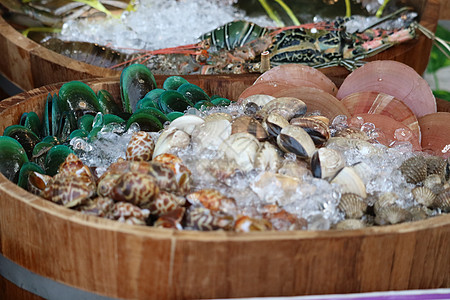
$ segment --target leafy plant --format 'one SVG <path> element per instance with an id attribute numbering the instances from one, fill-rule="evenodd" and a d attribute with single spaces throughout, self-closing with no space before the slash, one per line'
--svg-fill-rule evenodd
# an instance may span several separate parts
<path id="1" fill-rule="evenodd" d="M 445 67 L 450 66 L 450 57 L 448 53 L 449 51 L 440 45 L 435 43 L 432 48 L 427 68 L 427 72 L 433 75 L 436 86 L 436 90 L 433 90 L 433 94 L 437 97 L 445 100 L 450 101 L 450 92 L 445 90 L 441 90 L 439 86 L 439 82 L 437 76 L 437 71 Z M 438 25 L 435 35 L 445 41 L 450 41 L 450 32 L 442 26 Z"/>

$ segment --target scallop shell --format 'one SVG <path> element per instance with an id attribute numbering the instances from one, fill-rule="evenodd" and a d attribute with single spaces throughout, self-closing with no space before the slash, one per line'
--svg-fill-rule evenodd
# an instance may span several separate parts
<path id="1" fill-rule="evenodd" d="M 364 113 L 385 115 L 396 120 L 397 121 L 402 123 L 406 126 L 417 136 L 420 142 L 421 136 L 420 129 L 417 118 L 410 108 L 403 102 L 390 95 L 372 91 L 367 91 L 365 92 L 359 92 L 348 95 L 341 100 L 342 104 L 347 108 L 351 115 L 355 115 Z"/>
<path id="2" fill-rule="evenodd" d="M 401 208 L 397 206 L 390 206 L 380 209 L 376 215 L 375 219 L 375 223 L 379 225 L 383 225 L 396 224 L 411 220 L 412 216 L 410 212 L 408 210 Z"/>
<path id="3" fill-rule="evenodd" d="M 260 95 L 262 94 L 272 96 L 278 92 L 285 89 L 291 88 L 296 86 L 297 85 L 289 84 L 284 84 L 276 82 L 261 82 L 257 84 L 254 84 L 248 87 L 239 95 L 238 100 L 239 103 L 243 101 L 245 99 L 251 96 L 256 95 Z"/>
<path id="4" fill-rule="evenodd" d="M 428 156 L 430 157 L 426 157 L 427 169 L 427 174 L 429 175 L 434 174 L 438 175 L 441 179 L 443 181 L 445 181 L 446 173 L 448 165 L 448 164 L 447 160 L 443 159 L 442 157 L 436 156 Z"/>
<path id="5" fill-rule="evenodd" d="M 417 187 L 412 190 L 413 197 L 415 201 L 427 207 L 431 207 L 434 202 L 436 195 L 432 190 L 427 187 L 421 186 L 423 187 Z"/>
<path id="6" fill-rule="evenodd" d="M 416 184 L 422 182 L 427 176 L 427 165 L 424 156 L 414 156 L 404 161 L 399 168 L 408 183 Z"/>
<path id="7" fill-rule="evenodd" d="M 376 129 L 380 130 L 385 135 L 378 138 L 377 137 L 377 141 L 387 146 L 389 146 L 396 141 L 400 142 L 407 141 L 411 143 L 414 151 L 421 151 L 421 144 L 418 136 L 415 135 L 411 130 L 411 129 L 402 123 L 395 120 L 387 116 L 378 114 L 357 114 L 350 119 L 349 123 L 353 122 L 355 118 L 362 118 L 364 123 L 370 123 L 374 124 Z"/>
<path id="8" fill-rule="evenodd" d="M 303 86 L 299 87 L 289 87 L 273 93 L 273 97 L 294 97 L 300 99 L 307 104 L 307 109 L 306 114 L 316 112 L 320 112 L 321 115 L 325 116 L 331 120 L 333 120 L 336 116 L 341 115 L 351 116 L 351 114 L 344 104 L 340 101 L 334 96 L 320 89 L 312 87 Z"/>
<path id="9" fill-rule="evenodd" d="M 394 206 L 399 197 L 398 196 L 396 193 L 392 192 L 385 192 L 378 197 L 374 204 L 374 211 L 376 214 L 383 209 L 392 206 Z"/>
<path id="10" fill-rule="evenodd" d="M 450 211 L 450 188 L 447 188 L 447 189 L 440 193 L 436 198 L 433 204 L 433 206 L 440 209 L 444 212 L 449 213 Z"/>
<path id="11" fill-rule="evenodd" d="M 421 130 L 422 135 L 422 139 L 421 143 L 423 151 L 428 153 L 446 158 L 450 158 L 450 134 L 444 134 L 450 132 L 450 112 L 439 112 L 426 115 L 418 119 Z"/>
<path id="12" fill-rule="evenodd" d="M 423 182 L 423 186 L 429 188 L 434 194 L 438 194 L 442 192 L 445 189 L 444 186 L 443 182 L 442 177 L 437 174 L 431 174 L 430 176 L 429 174 Z"/>
<path id="13" fill-rule="evenodd" d="M 366 188 L 362 180 L 352 167 L 343 167 L 330 181 L 331 183 L 335 183 L 341 186 L 342 193 L 351 193 L 359 195 L 363 198 L 367 198 Z"/>
<path id="14" fill-rule="evenodd" d="M 290 84 L 296 86 L 310 86 L 321 89 L 330 94 L 336 95 L 337 91 L 336 85 L 325 75 L 317 69 L 301 64 L 284 64 L 273 68 L 259 76 L 256 80 L 254 84 L 258 84 L 264 82 L 275 82 L 283 84 Z"/>
<path id="15" fill-rule="evenodd" d="M 355 219 L 347 219 L 342 221 L 341 221 L 336 224 L 335 229 L 340 230 L 350 230 L 361 229 L 366 227 L 365 223 L 361 220 Z"/>
<path id="16" fill-rule="evenodd" d="M 431 214 L 429 209 L 423 206 L 414 206 L 410 208 L 409 211 L 411 215 L 411 221 L 416 221 L 423 220 L 429 217 Z"/>
<path id="17" fill-rule="evenodd" d="M 370 62 L 357 69 L 347 76 L 340 87 L 336 97 L 341 99 L 355 92 L 370 91 L 374 91 L 391 95 L 405 103 L 414 113 L 417 117 L 421 117 L 427 114 L 435 113 L 437 109 L 435 98 L 427 82 L 412 68 L 405 64 L 396 61 L 388 60 Z"/>
<path id="18" fill-rule="evenodd" d="M 362 217 L 366 211 L 367 209 L 367 205 L 362 197 L 358 195 L 350 193 L 344 193 L 341 197 L 338 207 L 341 210 L 345 213 L 346 218 L 351 219 L 358 219 Z"/>

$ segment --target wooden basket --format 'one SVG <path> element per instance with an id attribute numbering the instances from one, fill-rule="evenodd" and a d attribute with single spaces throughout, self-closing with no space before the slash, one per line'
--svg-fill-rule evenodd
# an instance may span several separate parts
<path id="1" fill-rule="evenodd" d="M 444 215 L 417 222 L 344 231 L 305 231 L 250 233 L 179 231 L 140 226 L 134 226 L 82 214 L 44 200 L 25 191 L 0 175 L 0 251 L 3 256 L 17 264 L 39 275 L 75 288 L 110 297 L 132 299 L 188 299 L 348 293 L 393 290 L 439 288 L 450 287 L 450 215 Z M 34 111 L 42 113 L 47 94 L 56 92 L 62 84 L 35 89 L 0 102 L 0 133 L 9 125 L 17 123 L 23 112 Z M 4 280 L 0 284 L 0 299 L 36 299 L 33 295 Z M 105 78 L 86 81 L 94 90 L 107 89 L 115 96 L 119 94 L 118 78 Z M 210 94 L 222 93 L 224 97 L 230 97 L 223 88 L 233 84 L 233 79 L 206 84 L 191 78 L 191 83 L 198 84 Z"/>
<path id="2" fill-rule="evenodd" d="M 0 73 L 19 87 L 26 91 L 45 85 L 58 82 L 119 75 L 118 71 L 99 67 L 80 62 L 49 50 L 22 35 L 0 17 L 0 48 L 2 55 L 0 62 Z M 425 71 L 431 49 L 432 41 L 421 34 L 417 39 L 393 47 L 373 57 L 367 59 L 368 61 L 377 60 L 394 60 L 402 62 L 412 67 L 420 74 Z M 413 6 L 420 16 L 420 24 L 435 32 L 439 15 L 439 0 L 403 0 L 404 4 Z M 342 67 L 333 67 L 320 70 L 339 85 L 348 74 L 348 70 Z M 259 74 L 247 74 L 252 83 Z"/>

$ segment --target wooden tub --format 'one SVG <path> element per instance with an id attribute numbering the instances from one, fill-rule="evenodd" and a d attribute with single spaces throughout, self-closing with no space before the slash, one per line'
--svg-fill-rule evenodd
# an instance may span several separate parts
<path id="1" fill-rule="evenodd" d="M 115 298 L 138 299 L 188 299 L 350 293 L 393 290 L 440 288 L 450 287 L 450 215 L 443 215 L 422 221 L 357 230 L 337 231 L 306 231 L 250 233 L 177 231 L 130 225 L 86 215 L 49 202 L 27 192 L 6 179 L 0 173 L 0 255 L 18 268 L 22 267 L 53 283 L 62 283 L 65 295 L 82 291 L 88 291 L 80 298 L 87 299 L 100 295 Z M 56 92 L 61 84 L 35 89 L 0 102 L 0 133 L 9 125 L 17 123 L 22 113 L 28 111 L 42 112 L 47 92 Z M 0 299 L 41 299 L 23 289 L 30 289 L 29 277 L 19 277 L 17 286 L 0 277 Z M 118 95 L 118 78 L 103 78 L 86 82 L 95 90 L 106 89 Z M 210 94 L 223 92 L 227 81 L 207 87 L 199 80 L 190 82 L 200 85 Z M 42 284 L 31 290 L 40 295 L 49 287 Z M 438 107 L 446 107 L 444 103 Z"/>
<path id="2" fill-rule="evenodd" d="M 20 34 L 4 20 L 0 16 L 0 49 L 2 56 L 0 63 L 0 73 L 19 87 L 26 91 L 45 85 L 57 82 L 103 77 L 118 75 L 118 71 L 102 68 L 77 61 L 51 51 Z M 422 35 L 417 39 L 396 46 L 366 60 L 395 60 L 408 64 L 421 74 L 425 71 L 431 49 L 431 40 Z M 439 15 L 439 0 L 403 0 L 404 4 L 413 6 L 420 15 L 420 24 L 435 32 Z M 342 67 L 333 67 L 320 70 L 339 84 L 348 75 L 348 71 Z M 259 74 L 249 74 L 252 83 Z"/>

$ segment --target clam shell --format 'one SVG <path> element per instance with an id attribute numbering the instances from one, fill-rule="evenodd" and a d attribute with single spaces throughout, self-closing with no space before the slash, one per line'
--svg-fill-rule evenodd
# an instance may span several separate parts
<path id="1" fill-rule="evenodd" d="M 352 193 L 358 195 L 363 198 L 367 198 L 366 188 L 362 180 L 352 167 L 343 167 L 330 181 L 331 183 L 335 183 L 341 186 L 342 193 Z"/>
<path id="2" fill-rule="evenodd" d="M 269 142 L 263 142 L 261 146 L 256 154 L 254 165 L 255 168 L 266 171 L 277 172 L 281 165 L 281 157 L 278 149 Z"/>
<path id="3" fill-rule="evenodd" d="M 311 170 L 308 167 L 308 163 L 304 160 L 297 159 L 295 160 L 284 160 L 281 167 L 278 171 L 279 174 L 297 178 L 302 180 L 304 176 L 312 176 Z"/>
<path id="4" fill-rule="evenodd" d="M 345 159 L 340 151 L 332 149 L 326 148 L 319 148 L 313 155 L 311 159 L 311 169 L 313 173 L 314 177 L 321 178 L 328 178 L 333 176 L 341 169 L 345 166 Z"/>
<path id="5" fill-rule="evenodd" d="M 444 134 L 450 132 L 450 113 L 446 112 L 439 112 L 426 115 L 418 119 L 421 130 L 422 135 L 422 139 L 421 143 L 423 151 L 428 153 L 446 158 L 450 158 L 450 134 Z"/>
<path id="6" fill-rule="evenodd" d="M 309 134 L 316 146 L 321 147 L 330 137 L 330 131 L 327 123 L 321 119 L 316 117 L 298 117 L 290 120 L 290 125 L 298 126 L 302 128 Z"/>
<path id="7" fill-rule="evenodd" d="M 273 93 L 273 97 L 294 97 L 300 99 L 307 104 L 307 109 L 306 114 L 315 112 L 319 111 L 321 115 L 325 116 L 331 120 L 333 120 L 336 116 L 341 115 L 351 116 L 351 114 L 344 104 L 331 94 L 317 88 L 304 86 L 298 87 L 289 87 Z"/>
<path id="8" fill-rule="evenodd" d="M 254 84 L 258 84 L 264 82 L 275 82 L 283 84 L 291 84 L 295 86 L 309 86 L 321 89 L 330 94 L 336 95 L 337 91 L 336 85 L 325 75 L 317 69 L 301 64 L 283 64 L 267 71 L 261 75 L 256 79 Z"/>
<path id="9" fill-rule="evenodd" d="M 348 95 L 341 100 L 342 104 L 347 108 L 351 115 L 364 114 L 366 113 L 371 114 L 378 114 L 385 115 L 405 125 L 417 136 L 420 142 L 421 136 L 420 129 L 417 118 L 410 108 L 403 102 L 390 95 L 382 93 L 370 91 L 365 92 L 359 92 Z"/>
<path id="10" fill-rule="evenodd" d="M 289 125 L 289 122 L 282 116 L 278 113 L 276 112 L 272 112 L 263 120 L 262 125 L 268 134 L 269 135 L 273 137 L 277 137 L 283 128 Z"/>
<path id="11" fill-rule="evenodd" d="M 254 103 L 258 105 L 260 107 L 262 107 L 269 102 L 274 99 L 275 99 L 275 97 L 270 95 L 264 94 L 256 94 L 240 99 L 239 104 L 243 105 L 247 105 L 249 103 Z"/>
<path id="12" fill-rule="evenodd" d="M 355 219 L 347 219 L 342 221 L 341 221 L 336 224 L 335 229 L 340 230 L 348 230 L 361 229 L 366 227 L 365 223 L 361 220 Z"/>
<path id="13" fill-rule="evenodd" d="M 376 129 L 380 130 L 385 135 L 377 138 L 378 142 L 379 142 L 389 147 L 393 142 L 398 141 L 407 141 L 411 143 L 414 151 L 421 151 L 421 144 L 418 136 L 415 135 L 411 130 L 411 129 L 402 123 L 395 120 L 387 116 L 378 114 L 356 114 L 350 119 L 349 124 L 356 118 L 362 118 L 364 123 L 370 123 L 374 124 Z"/>
<path id="14" fill-rule="evenodd" d="M 206 121 L 205 120 L 198 116 L 194 115 L 184 115 L 178 118 L 177 118 L 171 122 L 167 129 L 172 128 L 176 128 L 185 132 L 190 135 L 192 135 L 192 133 L 196 126 L 198 126 L 204 123 Z"/>
<path id="15" fill-rule="evenodd" d="M 218 113 L 213 113 L 205 117 L 204 120 L 206 122 L 214 121 L 219 120 L 226 120 L 230 122 L 231 122 L 233 118 L 232 117 L 231 115 L 227 113 L 217 112 Z"/>
<path id="16" fill-rule="evenodd" d="M 295 117 L 302 116 L 305 114 L 307 108 L 305 103 L 299 99 L 291 97 L 281 97 L 273 100 L 268 103 L 261 108 L 257 113 L 260 118 L 264 118 L 268 116 L 272 113 L 277 113 L 288 121 Z"/>
<path id="17" fill-rule="evenodd" d="M 277 144 L 283 151 L 292 153 L 296 154 L 299 158 L 307 158 L 311 157 L 315 150 L 315 145 L 313 141 L 306 131 L 298 126 L 288 125 L 282 129 L 277 137 Z"/>
<path id="18" fill-rule="evenodd" d="M 358 195 L 350 193 L 344 193 L 341 197 L 338 207 L 341 210 L 345 213 L 346 218 L 351 219 L 358 219 L 362 217 L 366 211 L 367 209 L 367 205 L 362 197 Z"/>
<path id="19" fill-rule="evenodd" d="M 254 84 L 248 87 L 240 94 L 238 98 L 238 102 L 242 102 L 245 99 L 251 96 L 256 95 L 260 95 L 262 94 L 272 96 L 276 93 L 282 90 L 294 87 L 296 86 L 292 84 L 284 84 L 276 82 L 261 82 L 257 84 Z"/>
<path id="20" fill-rule="evenodd" d="M 410 208 L 409 211 L 411 215 L 411 221 L 416 221 L 423 220 L 427 218 L 431 215 L 430 210 L 423 206 L 414 206 Z"/>
<path id="21" fill-rule="evenodd" d="M 268 137 L 268 136 L 265 130 L 259 121 L 252 117 L 248 116 L 242 116 L 233 120 L 232 124 L 230 125 L 232 126 L 231 133 L 232 135 L 236 133 L 245 132 L 249 133 L 255 136 L 260 142 L 265 141 Z"/>
<path id="22" fill-rule="evenodd" d="M 234 162 L 238 165 L 241 170 L 245 171 L 249 171 L 254 168 L 254 163 L 256 155 L 260 147 L 260 144 L 256 137 L 248 133 L 241 133 L 233 134 L 223 141 L 218 149 L 224 153 L 225 158 Z"/>
<path id="23" fill-rule="evenodd" d="M 400 167 L 400 170 L 408 183 L 416 184 L 422 182 L 427 176 L 427 165 L 424 156 L 414 156 L 404 161 Z"/>
<path id="24" fill-rule="evenodd" d="M 423 205 L 427 207 L 431 207 L 436 197 L 432 190 L 427 187 L 421 186 L 423 187 L 417 187 L 412 190 L 412 192 L 414 200 Z"/>
<path id="25" fill-rule="evenodd" d="M 153 154 L 153 158 L 163 153 L 167 153 L 171 151 L 171 149 L 176 148 L 184 148 L 189 145 L 191 140 L 190 135 L 183 131 L 176 128 L 177 127 L 173 127 L 163 131 L 157 140 L 155 146 Z"/>
<path id="26" fill-rule="evenodd" d="M 195 146 L 201 149 L 216 149 L 226 140 L 230 137 L 231 133 L 231 124 L 228 120 L 224 119 L 216 119 L 218 120 L 209 121 L 202 124 L 196 128 L 193 132 L 192 136 L 192 140 Z"/>
<path id="27" fill-rule="evenodd" d="M 405 103 L 414 113 L 417 117 L 421 117 L 427 114 L 435 113 L 437 109 L 435 98 L 427 82 L 412 68 L 405 64 L 395 61 L 387 60 L 381 61 L 373 61 L 368 63 L 357 69 L 347 76 L 340 87 L 336 97 L 341 99 L 355 92 L 370 91 L 374 91 L 391 95 Z"/>

